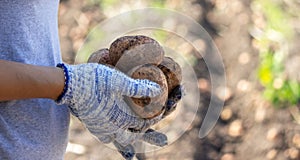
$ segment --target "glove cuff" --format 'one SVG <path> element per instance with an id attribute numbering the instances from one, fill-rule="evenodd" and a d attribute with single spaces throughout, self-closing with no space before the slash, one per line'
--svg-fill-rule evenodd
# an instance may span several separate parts
<path id="1" fill-rule="evenodd" d="M 62 98 L 66 95 L 69 85 L 70 77 L 68 71 L 68 69 L 65 64 L 61 63 L 59 63 L 55 66 L 62 69 L 64 73 L 65 82 L 64 83 L 64 87 L 62 92 L 55 101 L 56 101 L 57 104 L 62 104 L 64 103 L 62 99 L 64 99 Z"/>

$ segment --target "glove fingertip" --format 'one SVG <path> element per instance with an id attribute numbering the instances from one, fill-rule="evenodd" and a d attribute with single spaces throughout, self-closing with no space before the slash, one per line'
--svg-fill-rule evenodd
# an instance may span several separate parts
<path id="1" fill-rule="evenodd" d="M 143 140 L 148 143 L 151 144 L 162 147 L 167 145 L 168 143 L 168 139 L 166 135 L 162 133 L 156 131 L 152 129 L 148 129 L 143 136 Z"/>
<path id="2" fill-rule="evenodd" d="M 134 84 L 132 85 L 131 86 L 126 95 L 132 97 L 138 98 L 143 97 L 154 97 L 161 94 L 162 92 L 160 85 L 154 82 L 144 79 L 142 80 L 135 80 Z"/>
<path id="3" fill-rule="evenodd" d="M 127 160 L 132 160 L 135 155 L 135 151 L 132 145 L 129 145 L 125 146 L 125 147 L 120 144 L 116 141 L 113 142 L 114 145 L 122 156 Z"/>
<path id="4" fill-rule="evenodd" d="M 166 135 L 162 135 L 165 137 L 163 138 L 162 139 L 158 146 L 162 147 L 168 145 L 168 139 Z"/>

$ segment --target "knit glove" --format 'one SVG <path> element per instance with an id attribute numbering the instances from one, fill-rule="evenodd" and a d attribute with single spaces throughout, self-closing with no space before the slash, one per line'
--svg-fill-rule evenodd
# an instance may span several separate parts
<path id="1" fill-rule="evenodd" d="M 139 98 L 143 96 L 152 97 L 159 95 L 161 92 L 159 85 L 148 80 L 135 80 L 116 70 L 100 64 L 92 63 L 87 64 L 75 65 L 58 64 L 57 67 L 63 68 L 65 75 L 65 87 L 63 92 L 57 99 L 57 104 L 68 104 L 72 114 L 77 117 L 94 136 L 98 137 L 100 141 L 107 143 L 115 141 L 122 146 L 126 146 L 139 139 L 144 141 L 145 137 L 144 134 L 150 126 L 158 122 L 161 118 L 161 116 L 149 120 L 140 118 L 135 115 L 123 99 L 123 96 L 126 96 Z M 146 140 L 151 143 L 156 135 L 150 136 L 146 135 Z M 160 139 L 157 145 L 166 144 L 166 136 L 165 140 Z M 139 133 L 133 131 L 138 131 Z"/>

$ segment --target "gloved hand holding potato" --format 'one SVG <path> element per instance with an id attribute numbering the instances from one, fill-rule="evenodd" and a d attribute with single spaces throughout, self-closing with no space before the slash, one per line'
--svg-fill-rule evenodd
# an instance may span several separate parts
<path id="1" fill-rule="evenodd" d="M 164 57 L 164 50 L 156 41 L 149 37 L 143 36 L 124 36 L 114 41 L 111 45 L 109 49 L 101 49 L 97 51 L 90 56 L 87 64 L 74 65 L 58 64 L 64 70 L 66 82 L 65 85 L 65 91 L 57 101 L 58 104 L 67 104 L 74 116 L 78 117 L 88 130 L 101 141 L 104 143 L 113 143 L 125 159 L 132 159 L 135 153 L 132 143 L 141 140 L 159 146 L 163 146 L 167 144 L 167 137 L 163 134 L 149 128 L 158 122 L 173 111 L 176 107 L 177 102 L 181 99 L 181 68 L 172 58 Z"/>

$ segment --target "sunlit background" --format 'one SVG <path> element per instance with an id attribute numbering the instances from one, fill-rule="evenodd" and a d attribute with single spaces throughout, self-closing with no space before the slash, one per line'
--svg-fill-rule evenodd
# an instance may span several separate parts
<path id="1" fill-rule="evenodd" d="M 218 91 L 215 96 L 226 101 L 217 124 L 207 137 L 202 139 L 198 138 L 199 129 L 211 99 L 211 84 L 209 72 L 204 60 L 206 44 L 200 40 L 192 42 L 196 47 L 203 50 L 202 55 L 193 60 L 193 68 L 197 74 L 198 86 L 201 96 L 197 116 L 185 134 L 175 142 L 161 150 L 138 155 L 138 159 L 181 160 L 215 160 L 262 160 L 269 159 L 279 160 L 300 159 L 300 115 L 299 111 L 300 103 L 300 39 L 299 35 L 300 29 L 300 0 L 185 0 L 125 0 L 121 1 L 113 0 L 61 0 L 59 12 L 59 22 L 61 49 L 64 61 L 68 63 L 84 63 L 86 57 L 76 58 L 76 55 L 83 45 L 88 34 L 99 24 L 105 20 L 130 10 L 152 7 L 164 8 L 178 11 L 192 18 L 204 27 L 213 39 L 221 54 L 225 67 L 227 83 L 225 95 Z M 87 132 L 77 119 L 72 117 L 69 138 L 69 142 L 65 157 L 66 160 L 109 160 L 122 159 L 121 155 L 115 150 L 104 145 Z M 191 54 L 195 51 L 191 45 L 176 40 L 176 38 L 163 32 L 156 31 L 150 35 L 161 43 L 172 45 L 177 44 L 176 52 Z M 179 32 L 184 32 L 184 25 L 176 25 L 166 20 L 165 25 L 173 26 Z M 92 48 L 86 52 L 94 52 Z M 143 31 L 138 34 L 151 32 Z M 96 37 L 102 38 L 100 33 Z"/>

